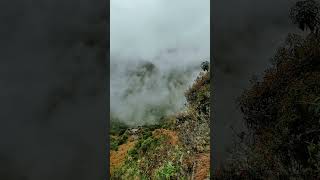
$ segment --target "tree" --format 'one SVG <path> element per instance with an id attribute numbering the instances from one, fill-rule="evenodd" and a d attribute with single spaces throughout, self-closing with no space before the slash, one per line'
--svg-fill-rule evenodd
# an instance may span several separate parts
<path id="1" fill-rule="evenodd" d="M 312 32 L 317 31 L 319 27 L 319 4 L 313 0 L 302 0 L 304 1 L 299 1 L 291 8 L 290 13 L 290 17 L 294 24 L 297 24 L 300 29 L 304 31 L 305 30 L 309 29 Z"/>
<path id="2" fill-rule="evenodd" d="M 207 61 L 205 61 L 201 63 L 201 67 L 203 71 L 208 71 L 209 69 L 210 63 Z"/>

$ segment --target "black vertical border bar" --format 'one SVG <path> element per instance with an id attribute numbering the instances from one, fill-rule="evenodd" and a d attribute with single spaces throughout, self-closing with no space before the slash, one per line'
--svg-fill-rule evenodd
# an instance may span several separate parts
<path id="1" fill-rule="evenodd" d="M 214 137 L 214 131 L 213 133 L 214 127 L 214 110 L 215 106 L 214 101 L 215 97 L 214 90 L 215 86 L 214 85 L 214 80 L 215 76 L 214 75 L 215 69 L 214 64 L 215 62 L 213 49 L 212 44 L 213 46 L 213 24 L 214 24 L 212 15 L 213 15 L 212 11 L 211 10 L 214 8 L 212 7 L 213 3 L 210 1 L 210 45 L 210 99 L 210 122 L 210 148 L 210 179 L 213 179 L 213 177 L 215 173 L 215 164 L 216 156 L 215 158 L 216 152 L 215 154 Z"/>
<path id="2" fill-rule="evenodd" d="M 106 75 L 106 83 L 105 81 L 106 87 L 106 92 L 105 90 L 106 96 L 106 117 L 107 115 L 106 124 L 106 129 L 104 138 L 105 140 L 105 151 L 104 151 L 106 155 L 102 156 L 104 157 L 104 162 L 106 162 L 106 164 L 104 168 L 105 172 L 105 178 L 106 180 L 110 178 L 110 158 L 109 154 L 110 150 L 109 142 L 109 138 L 110 118 L 110 0 L 106 0 L 106 33 L 106 55 L 105 59 Z"/>
<path id="3" fill-rule="evenodd" d="M 110 10 L 111 12 L 110 5 L 110 0 L 105 0 L 107 1 L 106 6 L 106 16 L 107 14 L 106 22 L 107 20 L 106 27 L 107 30 L 106 35 L 106 60 L 106 75 L 107 79 L 106 86 L 106 113 L 107 117 L 106 122 L 107 120 L 106 127 L 106 131 L 105 140 L 106 146 L 105 150 L 106 154 L 105 159 L 106 164 L 105 168 L 106 172 L 105 175 L 106 179 L 109 179 L 110 177 L 110 148 L 109 144 L 110 144 L 109 140 L 110 140 L 109 136 L 110 122 Z"/>

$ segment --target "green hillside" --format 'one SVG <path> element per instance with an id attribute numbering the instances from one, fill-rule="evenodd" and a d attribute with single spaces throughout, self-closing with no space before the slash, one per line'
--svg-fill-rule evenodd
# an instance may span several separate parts
<path id="1" fill-rule="evenodd" d="M 123 124 L 113 122 L 110 134 L 111 147 L 110 158 L 110 179 L 188 179 L 192 177 L 200 180 L 209 179 L 210 155 L 210 136 L 209 125 L 210 103 L 210 72 L 203 70 L 193 84 L 185 93 L 187 104 L 184 111 L 161 118 L 156 125 L 152 125 L 135 127 L 127 127 Z"/>

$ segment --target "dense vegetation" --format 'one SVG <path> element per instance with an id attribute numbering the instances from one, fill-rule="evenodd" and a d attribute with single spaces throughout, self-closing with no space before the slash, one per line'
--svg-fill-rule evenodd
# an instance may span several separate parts
<path id="1" fill-rule="evenodd" d="M 112 123 L 112 129 L 110 135 L 111 145 L 110 160 L 111 164 L 110 171 L 111 179 L 188 179 L 193 178 L 203 180 L 209 178 L 210 156 L 210 146 L 209 142 L 210 138 L 209 125 L 210 103 L 210 77 L 209 68 L 205 71 L 201 72 L 192 86 L 185 93 L 187 103 L 185 111 L 161 118 L 156 125 L 148 125 L 136 127 L 127 127 L 123 124 L 116 122 Z"/>
<path id="2" fill-rule="evenodd" d="M 306 35 L 293 34 L 289 34 L 284 44 L 278 50 L 272 60 L 273 66 L 265 71 L 264 76 L 261 80 L 253 80 L 250 88 L 245 90 L 239 101 L 240 108 L 244 115 L 244 120 L 247 126 L 248 131 L 242 133 L 234 148 L 229 160 L 217 173 L 216 178 L 221 179 L 320 179 L 320 46 L 319 21 L 319 6 L 314 0 L 298 1 L 291 11 L 290 16 L 293 22 L 302 30 L 307 30 Z"/>

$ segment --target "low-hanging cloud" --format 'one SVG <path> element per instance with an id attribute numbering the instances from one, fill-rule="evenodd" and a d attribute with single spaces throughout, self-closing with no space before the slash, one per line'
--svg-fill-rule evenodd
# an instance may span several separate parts
<path id="1" fill-rule="evenodd" d="M 192 0 L 188 1 L 178 0 L 174 1 L 164 0 L 156 0 L 152 1 L 144 0 L 133 1 L 127 0 L 111 0 L 110 28 L 111 74 L 110 82 L 111 118 L 123 121 L 130 125 L 139 125 L 149 123 L 154 123 L 159 118 L 167 114 L 173 113 L 183 108 L 184 100 L 184 93 L 190 85 L 197 74 L 200 70 L 200 65 L 202 61 L 209 60 L 210 44 L 210 15 L 209 0 L 201 1 Z M 148 64 L 152 67 L 151 70 L 147 68 Z M 141 73 L 146 76 L 141 78 Z"/>

